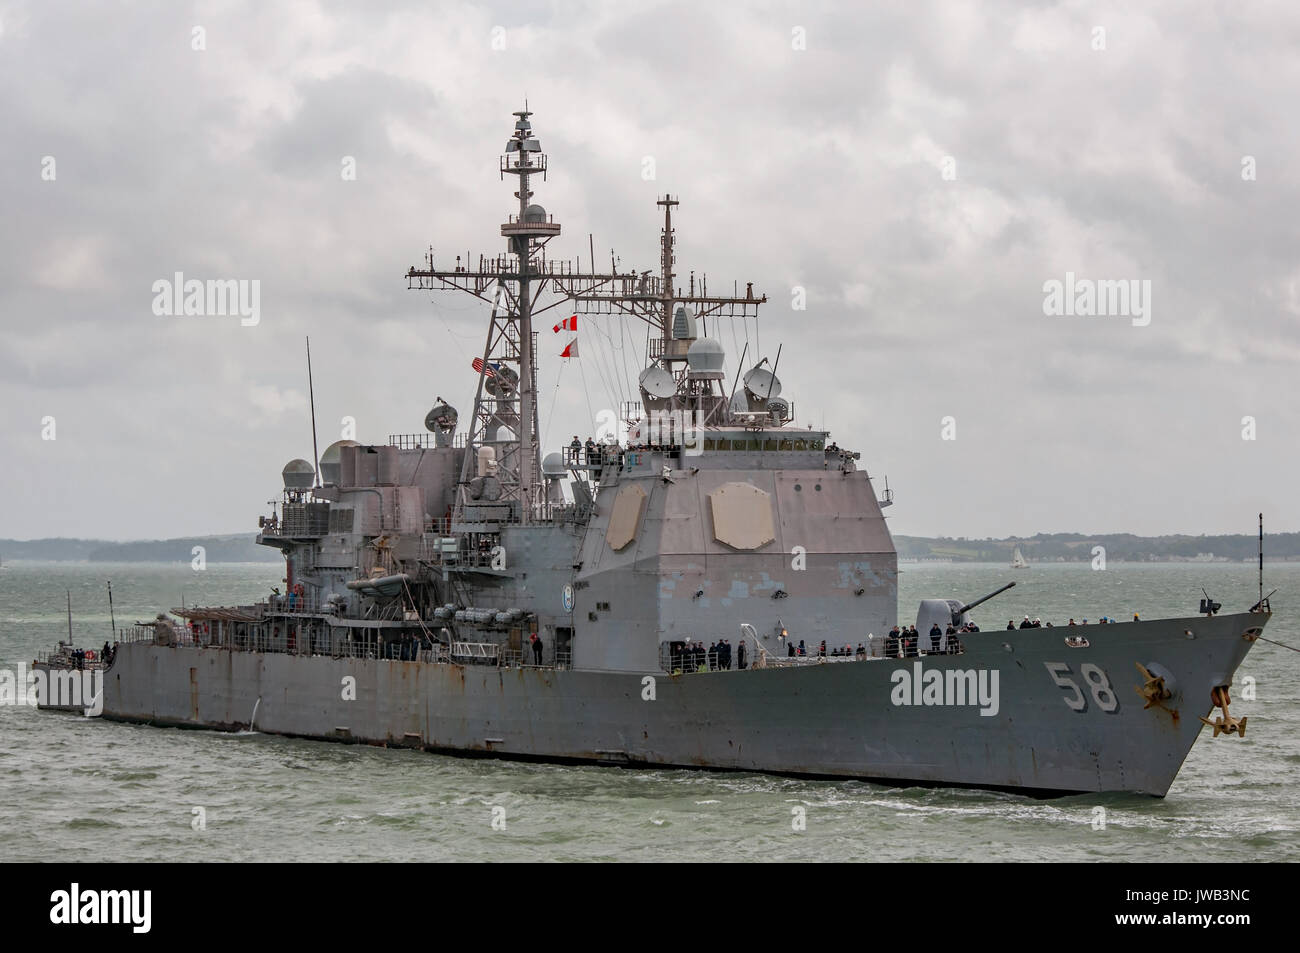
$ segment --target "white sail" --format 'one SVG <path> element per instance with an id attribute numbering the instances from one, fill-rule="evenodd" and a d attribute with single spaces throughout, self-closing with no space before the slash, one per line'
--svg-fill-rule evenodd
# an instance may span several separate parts
<path id="1" fill-rule="evenodd" d="M 1023 555 L 1019 546 L 1017 545 L 1014 550 L 1011 567 L 1017 569 L 1028 568 L 1029 566 Z"/>

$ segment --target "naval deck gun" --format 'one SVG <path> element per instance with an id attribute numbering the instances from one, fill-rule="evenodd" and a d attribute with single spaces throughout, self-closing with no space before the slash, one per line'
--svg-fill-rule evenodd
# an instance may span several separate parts
<path id="1" fill-rule="evenodd" d="M 936 623 L 945 628 L 949 625 L 959 628 L 971 622 L 969 611 L 1017 585 L 1013 581 L 979 598 L 964 604 L 957 600 L 933 599 L 922 600 L 918 609 L 916 625 L 918 632 L 925 633 Z"/>

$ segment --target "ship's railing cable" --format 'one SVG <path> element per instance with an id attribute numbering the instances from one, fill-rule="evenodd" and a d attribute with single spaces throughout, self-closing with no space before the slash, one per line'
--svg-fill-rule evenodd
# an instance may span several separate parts
<path id="1" fill-rule="evenodd" d="M 590 396 L 585 376 L 585 371 L 580 357 L 577 358 L 585 397 L 588 409 L 590 420 L 594 428 L 596 418 Z"/>
<path id="2" fill-rule="evenodd" d="M 563 361 L 558 362 L 558 369 L 550 408 L 547 414 L 546 421 L 541 442 L 543 447 L 549 446 L 549 435 L 554 418 L 555 406 L 559 391 L 563 370 L 567 362 Z"/>

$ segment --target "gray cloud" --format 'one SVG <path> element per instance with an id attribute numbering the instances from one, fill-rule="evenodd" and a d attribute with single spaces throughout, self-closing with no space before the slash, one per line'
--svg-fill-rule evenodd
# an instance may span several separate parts
<path id="1" fill-rule="evenodd" d="M 771 299 L 759 326 L 765 355 L 783 347 L 780 372 L 804 422 L 826 425 L 897 491 L 896 532 L 982 536 L 1050 530 L 1246 533 L 1260 508 L 1278 529 L 1300 525 L 1292 487 L 1300 331 L 1296 124 L 1287 121 L 1300 81 L 1300 15 L 1283 3 L 1226 8 L 1180 5 L 898 3 L 863 10 L 771 2 L 724 11 L 684 3 L 524 5 L 410 2 L 370 9 L 328 3 L 102 6 L 44 3 L 0 4 L 0 201 L 6 226 L 0 234 L 1 536 L 137 537 L 252 529 L 288 458 L 311 455 L 301 341 L 311 334 L 323 446 L 350 415 L 368 441 L 417 430 L 436 393 L 469 410 L 486 309 L 471 300 L 407 292 L 401 275 L 432 244 L 440 261 L 501 250 L 497 226 L 513 205 L 495 162 L 525 95 L 552 168 L 537 197 L 566 228 L 553 251 L 586 260 L 589 231 L 602 262 L 614 246 L 624 268 L 657 266 L 656 193 L 680 193 L 678 263 L 720 288 L 750 280 Z M 642 328 L 585 333 L 582 363 L 562 367 L 543 333 L 542 426 L 556 444 L 633 389 L 620 373 L 645 340 Z M 1043 315 L 1043 283 L 1071 271 L 1080 277 L 1150 279 L 1153 322 Z M 154 316 L 151 283 L 180 271 L 188 277 L 260 279 L 263 320 Z M 731 351 L 756 332 L 728 322 L 711 329 Z M 957 417 L 958 440 L 940 441 L 940 418 Z M 1244 415 L 1258 418 L 1258 441 L 1239 439 Z M 791 311 L 792 287 L 808 289 L 808 311 Z M 40 440 L 44 416 L 57 417 L 58 440 Z M 342 157 L 356 157 L 357 181 L 340 179 Z M 1258 180 L 1242 180 L 1242 157 L 1255 157 Z M 57 160 L 57 180 L 40 179 L 45 155 Z M 206 50 L 191 49 L 193 26 L 206 29 Z M 644 156 L 655 157 L 656 180 L 641 179 Z M 1106 50 L 1092 49 L 1093 27 L 1106 28 Z M 792 29 L 802 26 L 808 49 L 791 49 Z M 956 180 L 941 177 L 944 156 L 956 160 Z M 505 28 L 506 49 L 492 49 L 493 27 Z"/>

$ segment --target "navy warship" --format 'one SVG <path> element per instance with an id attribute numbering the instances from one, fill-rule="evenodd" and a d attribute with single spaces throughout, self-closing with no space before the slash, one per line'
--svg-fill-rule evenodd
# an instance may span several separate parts
<path id="1" fill-rule="evenodd" d="M 898 556 L 882 510 L 894 501 L 887 487 L 878 493 L 857 452 L 800 420 L 778 376 L 780 357 L 742 351 L 729 371 L 719 332 L 723 320 L 754 319 L 766 299 L 749 284 L 711 295 L 706 278 L 676 272 L 675 197 L 662 196 L 658 274 L 546 254 L 562 227 L 533 198 L 548 164 L 525 108 L 498 162 L 500 177 L 517 183 L 517 208 L 500 227 L 504 252 L 440 263 L 432 251 L 404 275 L 410 290 L 466 293 L 483 303 L 486 331 L 469 418 L 438 395 L 420 433 L 391 435 L 384 444 L 343 440 L 284 467 L 282 499 L 260 520 L 257 541 L 284 554 L 286 588 L 253 605 L 184 608 L 117 631 L 117 647 L 90 665 L 99 679 L 95 701 L 105 718 L 170 726 L 217 728 L 516 759 L 729 770 L 1015 790 L 1036 795 L 1120 791 L 1165 795 L 1204 726 L 1228 738 L 1244 735 L 1245 721 L 1229 713 L 1232 677 L 1271 616 L 1267 599 L 1232 615 L 1208 600 L 1190 617 L 1082 627 L 978 631 L 970 615 L 979 601 L 923 600 L 911 629 L 897 630 Z M 595 438 L 543 451 L 538 428 L 538 330 L 572 329 L 583 322 L 623 322 L 646 335 L 638 401 L 625 401 Z M 65 646 L 35 663 L 51 684 L 70 666 Z M 51 693 L 44 707 L 73 707 Z"/>

